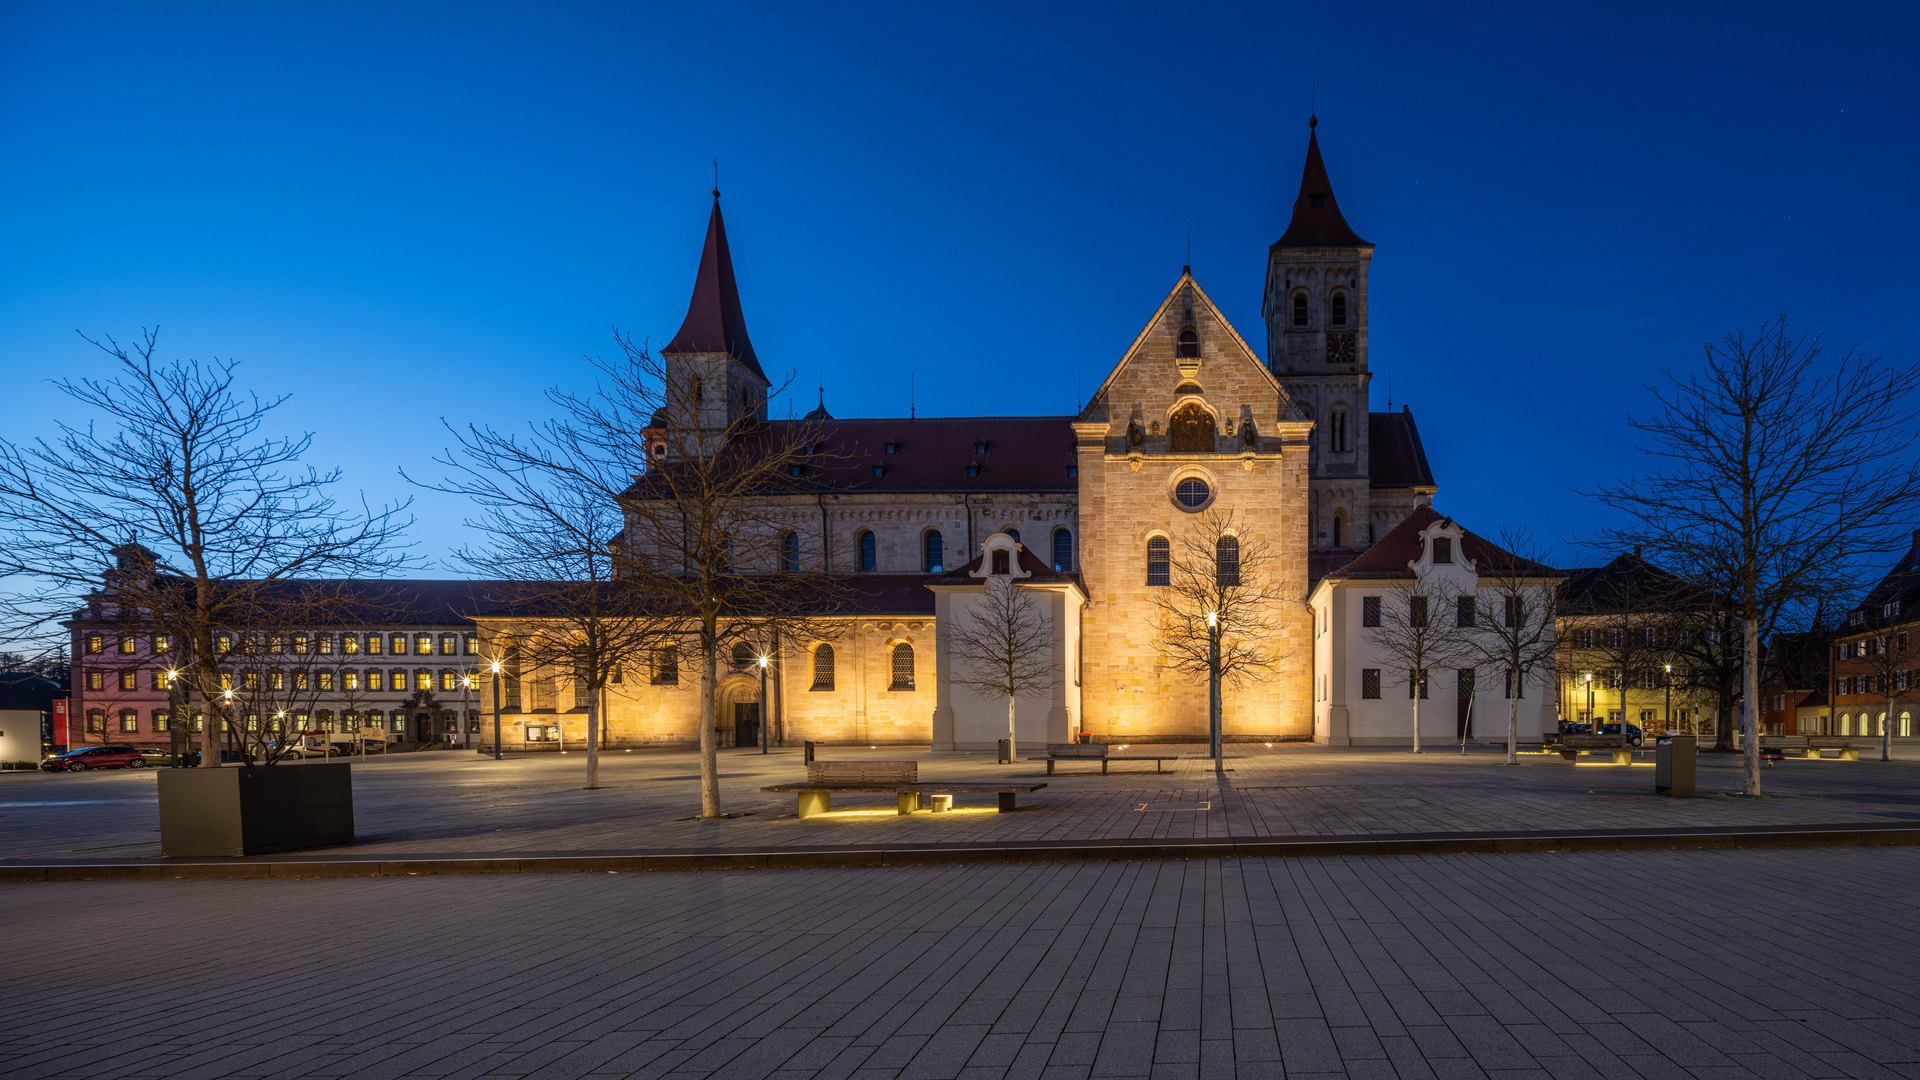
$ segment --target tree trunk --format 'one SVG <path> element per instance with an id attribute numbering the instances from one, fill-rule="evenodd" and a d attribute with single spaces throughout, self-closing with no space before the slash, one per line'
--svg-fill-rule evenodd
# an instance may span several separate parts
<path id="1" fill-rule="evenodd" d="M 1891 736 L 1895 722 L 1895 716 L 1893 710 L 1893 699 L 1890 694 L 1886 699 L 1885 711 L 1883 715 L 1881 738 L 1882 743 L 1881 752 L 1881 762 L 1890 761 Z M 1884 676 L 1886 684 L 1890 691 L 1893 685 L 1894 673 L 1888 671 Z"/>
<path id="2" fill-rule="evenodd" d="M 699 720 L 701 726 L 699 734 L 702 818 L 717 818 L 722 815 L 717 772 L 717 734 L 715 726 L 714 690 L 717 677 L 717 634 L 703 633 L 701 640 L 701 656 Z"/>
<path id="3" fill-rule="evenodd" d="M 1509 723 L 1507 754 L 1507 764 L 1517 764 L 1517 737 L 1518 691 L 1520 682 L 1523 676 L 1514 675 L 1513 678 L 1515 685 L 1510 691 L 1514 696 L 1510 698 Z"/>
<path id="4" fill-rule="evenodd" d="M 1421 753 L 1420 734 L 1420 679 L 1417 673 L 1414 679 L 1412 692 L 1413 708 L 1413 742 L 1412 753 L 1417 754 Z"/>
<path id="5" fill-rule="evenodd" d="M 589 687 L 587 705 L 587 789 L 595 789 L 599 787 L 598 780 L 600 739 L 599 690 Z"/>
<path id="6" fill-rule="evenodd" d="M 1017 746 L 1015 724 L 1015 718 L 1016 696 L 1008 694 L 1009 755 L 1010 759 L 1017 760 Z"/>
<path id="7" fill-rule="evenodd" d="M 1759 742 L 1754 706 L 1758 699 L 1758 664 L 1759 646 L 1756 620 L 1749 618 L 1742 621 L 1743 648 L 1741 712 L 1745 719 L 1742 741 L 1743 761 L 1746 780 L 1745 794 L 1758 797 L 1761 793 Z"/>

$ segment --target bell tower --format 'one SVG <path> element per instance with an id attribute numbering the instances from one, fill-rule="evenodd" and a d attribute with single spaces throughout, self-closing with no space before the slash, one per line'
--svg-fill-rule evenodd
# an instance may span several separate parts
<path id="1" fill-rule="evenodd" d="M 1309 118 L 1310 133 L 1300 187 L 1286 232 L 1270 248 L 1263 312 L 1267 325 L 1266 364 L 1291 397 L 1300 418 L 1315 422 L 1309 459 L 1310 505 L 1309 547 L 1313 550 L 1363 549 L 1372 542 L 1374 527 L 1369 486 L 1368 339 L 1368 268 L 1374 245 L 1355 234 L 1340 211 L 1317 142 L 1317 119 Z"/>
<path id="2" fill-rule="evenodd" d="M 696 428 L 703 433 L 721 433 L 743 419 L 765 419 L 769 381 L 759 364 L 746 329 L 719 201 L 720 193 L 715 188 L 707 234 L 687 314 L 676 336 L 660 352 L 665 362 L 669 416 L 655 419 Z"/>

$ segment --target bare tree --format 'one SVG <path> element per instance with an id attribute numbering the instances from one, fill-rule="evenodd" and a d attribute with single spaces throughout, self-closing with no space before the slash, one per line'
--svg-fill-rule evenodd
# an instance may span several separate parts
<path id="1" fill-rule="evenodd" d="M 1663 665 L 1675 668 L 1667 677 L 1673 688 L 1684 692 L 1690 709 L 1695 709 L 1698 698 L 1705 695 L 1712 703 L 1715 750 L 1734 751 L 1734 718 L 1741 699 L 1741 679 L 1745 655 L 1737 620 L 1726 606 L 1698 596 L 1693 600 L 1675 605 L 1668 619 Z"/>
<path id="2" fill-rule="evenodd" d="M 1509 704 L 1507 764 L 1517 764 L 1518 711 L 1528 679 L 1541 668 L 1553 671 L 1562 641 L 1558 609 L 1558 579 L 1564 576 L 1543 563 L 1540 549 L 1526 529 L 1502 528 L 1501 550 L 1497 556 L 1484 556 L 1476 561 L 1478 580 L 1474 601 L 1478 609 L 1475 632 L 1463 635 L 1463 645 L 1473 658 L 1503 672 Z"/>
<path id="3" fill-rule="evenodd" d="M 987 576 L 983 595 L 968 607 L 966 616 L 953 618 L 953 626 L 941 628 L 947 637 L 949 662 L 948 678 L 951 683 L 1006 699 L 1010 754 L 1015 750 L 1015 706 L 1018 695 L 1048 690 L 1053 684 L 1053 624 L 1025 590 L 1010 576 Z"/>
<path id="4" fill-rule="evenodd" d="M 1265 679 L 1289 657 L 1273 647 L 1281 633 L 1274 617 L 1284 601 L 1270 545 L 1229 511 L 1207 510 L 1169 546 L 1168 579 L 1165 587 L 1154 591 L 1158 617 L 1158 642 L 1167 665 L 1183 675 L 1209 680 L 1209 733 L 1217 729 L 1221 703 L 1216 689 Z"/>
<path id="5" fill-rule="evenodd" d="M 596 706 L 611 675 L 668 641 L 690 644 L 700 661 L 701 818 L 721 817 L 714 702 L 720 657 L 738 640 L 763 648 L 767 620 L 783 620 L 790 627 L 832 610 L 837 592 L 824 567 L 800 566 L 785 540 L 802 511 L 792 495 L 818 490 L 810 475 L 836 459 L 811 422 L 768 421 L 763 407 L 717 409 L 725 388 L 706 386 L 695 373 L 678 371 L 626 336 L 616 335 L 621 357 L 593 362 L 602 382 L 590 394 L 554 389 L 547 396 L 560 414 L 520 437 L 472 427 L 456 434 L 458 446 L 443 460 L 456 474 L 434 488 L 468 494 L 480 501 L 490 544 L 462 556 L 501 575 L 511 567 L 550 583 L 521 602 L 549 628 L 514 643 L 530 665 L 561 670 L 582 681 Z"/>
<path id="6" fill-rule="evenodd" d="M 159 360 L 156 331 L 145 331 L 129 350 L 110 338 L 92 342 L 115 361 L 111 378 L 63 380 L 54 385 L 93 417 L 82 423 L 61 423 L 57 438 L 25 444 L 0 441 L 0 573 L 15 579 L 8 599 L 18 637 L 82 608 L 85 615 L 114 619 L 128 628 L 170 635 L 193 666 L 182 675 L 210 713 L 203 765 L 220 764 L 216 735 L 233 714 L 218 692 L 221 654 L 214 646 L 217 632 L 242 633 L 287 599 L 282 583 L 307 578 L 379 576 L 410 565 L 396 541 L 408 523 L 403 506 L 344 508 L 330 493 L 341 475 L 300 465 L 313 437 L 270 435 L 268 427 L 284 398 L 264 399 L 237 389 L 234 361 Z"/>
<path id="7" fill-rule="evenodd" d="M 1753 335 L 1737 330 L 1706 350 L 1701 370 L 1685 375 L 1668 372 L 1664 385 L 1650 388 L 1658 405 L 1653 415 L 1629 421 L 1646 440 L 1639 448 L 1656 462 L 1646 474 L 1596 489 L 1591 495 L 1627 516 L 1629 524 L 1601 531 L 1609 546 L 1641 546 L 1678 577 L 1727 600 L 1741 626 L 1743 714 L 1752 716 L 1759 696 L 1760 642 L 1815 604 L 1858 592 L 1870 556 L 1904 549 L 1920 486 L 1920 468 L 1912 461 L 1910 396 L 1920 381 L 1920 368 L 1887 364 L 1848 352 L 1837 360 L 1824 359 L 1818 338 L 1789 337 L 1784 317 Z M 1758 743 L 1751 730 L 1743 741 L 1746 795 L 1761 794 Z"/>
<path id="8" fill-rule="evenodd" d="M 1420 701 L 1427 696 L 1428 678 L 1434 670 L 1448 667 L 1471 654 L 1451 615 L 1459 609 L 1460 591 L 1445 579 L 1418 577 L 1407 584 L 1389 589 L 1380 599 L 1379 625 L 1364 631 L 1374 649 L 1384 657 L 1408 687 L 1412 713 L 1413 753 L 1420 754 Z"/>

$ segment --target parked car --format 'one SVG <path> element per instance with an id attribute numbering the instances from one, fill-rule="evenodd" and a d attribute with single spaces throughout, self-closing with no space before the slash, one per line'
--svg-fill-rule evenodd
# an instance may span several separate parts
<path id="1" fill-rule="evenodd" d="M 220 755 L 220 759 L 223 764 L 244 763 L 244 756 L 238 751 L 223 749 Z M 202 756 L 200 752 L 194 751 L 182 756 L 182 764 L 190 767 L 199 765 Z"/>
<path id="2" fill-rule="evenodd" d="M 145 765 L 155 767 L 167 767 L 174 765 L 174 755 L 168 747 L 140 747 L 135 750 Z"/>
<path id="3" fill-rule="evenodd" d="M 1644 731 L 1637 725 L 1629 723 L 1626 727 L 1626 741 L 1633 746 L 1642 746 L 1644 741 Z M 1622 731 L 1622 725 L 1618 723 L 1609 723 L 1601 726 L 1601 735 L 1620 735 Z"/>
<path id="4" fill-rule="evenodd" d="M 77 772 L 95 769 L 128 767 L 141 768 L 147 766 L 147 761 L 141 757 L 137 748 L 130 746 L 85 747 L 48 757 L 41 762 L 40 768 L 45 771 L 68 771 Z"/>

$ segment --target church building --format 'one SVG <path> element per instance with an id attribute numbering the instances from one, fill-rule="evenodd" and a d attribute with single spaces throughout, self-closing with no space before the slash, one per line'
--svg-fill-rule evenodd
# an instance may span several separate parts
<path id="1" fill-rule="evenodd" d="M 1265 549 L 1275 596 L 1263 616 L 1276 669 L 1223 695 L 1223 730 L 1230 740 L 1302 740 L 1316 737 L 1314 586 L 1430 503 L 1437 489 L 1411 412 L 1369 412 L 1369 266 L 1374 249 L 1345 220 L 1312 130 L 1288 229 L 1270 246 L 1263 302 L 1265 345 L 1252 345 L 1184 269 L 1078 415 L 841 419 L 821 406 L 800 422 L 831 452 L 800 491 L 769 496 L 792 504 L 788 557 L 857 583 L 857 604 L 835 614 L 837 635 L 781 644 L 769 693 L 769 733 L 777 743 L 933 744 L 936 749 L 988 749 L 1007 732 L 1007 704 L 961 687 L 941 631 L 999 575 L 1043 598 L 1052 637 L 1053 687 L 1017 701 L 1017 741 L 1025 748 L 1082 736 L 1118 743 L 1205 739 L 1206 682 L 1164 665 L 1155 630 L 1172 558 L 1214 512 L 1231 513 L 1233 528 Z M 686 321 L 661 353 L 668 371 L 725 391 L 701 398 L 717 430 L 742 413 L 764 417 L 769 383 L 749 336 L 717 193 Z M 607 737 L 611 746 L 686 744 L 697 740 L 696 681 L 656 665 L 610 691 Z M 740 649 L 714 689 L 722 745 L 758 741 L 760 689 L 752 650 Z M 523 727 L 540 728 L 552 719 L 525 717 Z"/>

